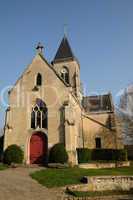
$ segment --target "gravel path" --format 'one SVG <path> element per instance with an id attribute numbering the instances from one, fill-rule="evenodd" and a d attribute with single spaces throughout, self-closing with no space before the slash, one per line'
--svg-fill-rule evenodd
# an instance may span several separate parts
<path id="1" fill-rule="evenodd" d="M 30 173 L 37 170 L 36 168 L 14 168 L 16 169 L 11 168 L 6 170 L 0 171 L 0 200 L 63 200 L 64 198 L 63 192 L 59 189 L 47 189 L 46 187 L 42 186 L 30 177 L 29 174 Z"/>

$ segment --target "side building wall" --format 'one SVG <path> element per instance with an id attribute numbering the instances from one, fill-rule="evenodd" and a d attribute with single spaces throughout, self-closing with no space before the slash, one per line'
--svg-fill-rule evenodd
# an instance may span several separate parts
<path id="1" fill-rule="evenodd" d="M 96 138 L 100 138 L 101 140 L 101 148 L 108 149 L 119 149 L 123 148 L 122 140 L 121 135 L 117 127 L 117 122 L 115 122 L 116 124 L 116 126 L 111 128 L 111 130 L 107 125 L 107 123 L 109 115 L 108 113 L 101 113 L 99 114 L 84 114 L 83 117 L 83 140 L 84 146 L 85 148 L 89 148 L 91 149 L 96 148 Z M 112 117 L 115 117 L 113 112 Z"/>

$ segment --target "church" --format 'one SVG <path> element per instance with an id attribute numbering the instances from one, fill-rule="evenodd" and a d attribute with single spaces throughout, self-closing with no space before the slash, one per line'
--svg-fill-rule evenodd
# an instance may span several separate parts
<path id="1" fill-rule="evenodd" d="M 62 40 L 53 60 L 50 64 L 46 59 L 43 52 L 43 47 L 40 42 L 36 48 L 37 52 L 32 61 L 26 68 L 9 92 L 9 106 L 6 111 L 5 123 L 4 148 L 5 150 L 9 145 L 16 144 L 21 147 L 24 152 L 24 164 L 41 164 L 44 160 L 47 160 L 49 151 L 52 146 L 58 143 L 63 143 L 68 153 L 69 163 L 77 166 L 77 148 L 86 148 L 93 149 L 97 148 L 110 149 L 122 149 L 123 145 L 121 132 L 117 124 L 117 120 L 111 93 L 103 94 L 105 95 L 84 96 L 83 90 L 81 85 L 80 74 L 81 67 L 71 48 L 68 38 L 64 35 Z"/>

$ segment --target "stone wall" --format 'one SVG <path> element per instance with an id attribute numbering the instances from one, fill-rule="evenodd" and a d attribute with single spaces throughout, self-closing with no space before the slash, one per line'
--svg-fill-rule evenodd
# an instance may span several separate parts
<path id="1" fill-rule="evenodd" d="M 102 148 L 119 149 L 123 148 L 122 137 L 121 133 L 117 130 L 118 129 L 114 127 L 111 129 L 107 128 L 106 125 L 108 120 L 109 114 L 110 113 L 104 112 L 106 113 L 87 114 L 83 116 L 83 132 L 84 146 L 85 148 L 89 148 L 91 149 L 96 148 L 95 139 L 96 138 L 98 137 L 101 138 L 101 144 Z M 114 117 L 114 113 L 112 113 L 112 117 Z"/>
<path id="2" fill-rule="evenodd" d="M 93 177 L 86 177 L 87 181 L 87 184 L 83 184 L 72 186 L 69 187 L 70 190 L 81 191 L 99 191 L 114 190 L 118 190 L 129 191 L 132 187 L 133 189 L 133 176 L 97 176 Z"/>
<path id="3" fill-rule="evenodd" d="M 66 148 L 69 153 L 71 162 L 76 162 L 73 155 L 73 152 L 76 151 L 76 147 L 78 147 L 78 140 L 80 133 L 81 109 L 78 103 L 71 93 L 71 87 L 67 87 L 60 79 L 54 71 L 52 67 L 39 55 L 37 54 L 30 65 L 26 69 L 22 75 L 18 80 L 10 92 L 9 99 L 10 108 L 7 113 L 5 132 L 4 149 L 6 149 L 9 145 L 13 144 L 17 144 L 23 149 L 24 153 L 24 162 L 29 164 L 30 153 L 30 149 L 29 147 L 30 143 L 30 139 L 33 133 L 37 131 L 44 133 L 48 139 L 48 148 L 50 149 L 54 144 L 59 143 L 65 143 Z M 36 100 L 38 98 L 44 101 L 47 107 L 48 111 L 48 129 L 39 128 L 35 129 L 35 130 L 31 128 L 31 115 L 32 107 L 35 106 Z M 63 112 L 65 108 L 64 103 L 68 101 L 68 105 L 70 108 L 70 114 L 73 113 L 72 118 L 73 123 L 67 123 L 67 119 L 62 118 L 64 114 Z M 42 76 L 42 86 L 37 89 L 39 90 L 33 90 L 36 85 L 36 76 L 39 72 Z M 63 127 L 67 125 L 67 129 Z M 66 139 L 65 134 L 67 137 Z"/>

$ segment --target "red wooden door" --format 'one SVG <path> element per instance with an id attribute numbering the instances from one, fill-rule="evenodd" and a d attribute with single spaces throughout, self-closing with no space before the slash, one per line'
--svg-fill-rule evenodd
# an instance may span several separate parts
<path id="1" fill-rule="evenodd" d="M 30 163 L 33 164 L 39 164 L 43 163 L 44 157 L 46 153 L 46 140 L 43 134 L 41 133 L 36 133 L 32 135 L 30 142 Z"/>

